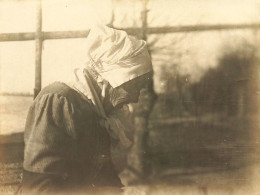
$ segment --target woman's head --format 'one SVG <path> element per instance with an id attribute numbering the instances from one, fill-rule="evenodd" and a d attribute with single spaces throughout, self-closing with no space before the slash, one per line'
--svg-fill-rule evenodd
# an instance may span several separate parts
<path id="1" fill-rule="evenodd" d="M 105 90 L 109 97 L 109 100 L 114 107 L 119 107 L 124 104 L 129 103 L 137 102 L 141 88 L 143 88 L 152 75 L 152 65 L 150 56 L 145 41 L 136 39 L 136 38 L 128 35 L 125 31 L 113 29 L 106 26 L 97 26 L 91 30 L 87 38 L 88 50 L 88 57 L 87 68 L 92 70 L 97 73 L 97 80 L 107 82 L 110 84 Z"/>

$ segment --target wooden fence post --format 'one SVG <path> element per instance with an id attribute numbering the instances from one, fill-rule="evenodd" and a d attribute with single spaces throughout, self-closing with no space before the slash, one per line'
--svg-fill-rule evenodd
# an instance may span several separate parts
<path id="1" fill-rule="evenodd" d="M 36 25 L 35 42 L 35 83 L 34 94 L 34 98 L 37 96 L 41 89 L 41 76 L 42 52 L 42 40 L 43 42 L 42 35 L 42 11 L 41 0 L 38 0 L 37 5 L 37 21 Z"/>
<path id="2" fill-rule="evenodd" d="M 147 143 L 149 132 L 148 128 L 148 124 L 149 116 L 152 110 L 156 97 L 155 93 L 153 89 L 153 78 L 151 81 L 141 92 L 138 104 L 134 106 L 134 121 L 135 125 L 134 140 L 133 145 L 130 152 L 128 156 L 128 169 L 134 173 L 133 177 L 128 180 L 129 184 L 137 182 L 141 180 L 145 180 L 147 176 L 151 173 L 151 167 Z M 142 22 L 141 37 L 143 40 L 147 40 L 147 5 L 149 0 L 142 0 L 143 5 L 143 9 L 141 15 Z"/>

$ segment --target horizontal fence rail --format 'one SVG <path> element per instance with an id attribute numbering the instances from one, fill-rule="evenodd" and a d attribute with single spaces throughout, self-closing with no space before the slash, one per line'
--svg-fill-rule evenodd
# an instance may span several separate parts
<path id="1" fill-rule="evenodd" d="M 256 29 L 260 28 L 260 24 L 227 24 L 223 25 L 200 25 L 188 26 L 190 25 L 185 26 L 167 27 L 161 27 L 147 28 L 146 30 L 147 34 L 158 34 L 173 33 L 192 32 L 206 31 L 225 30 L 230 30 L 249 29 Z"/>
<path id="2" fill-rule="evenodd" d="M 58 39 L 77 38 L 84 38 L 88 36 L 89 30 L 87 31 L 63 31 L 45 32 L 41 32 L 41 39 L 44 40 Z M 36 34 L 31 32 L 26 32 L 24 33 L 4 33 L 0 34 L 0 40 L 1 42 L 12 41 L 22 41 L 35 40 L 36 36 Z"/>
<path id="3" fill-rule="evenodd" d="M 195 25 L 189 26 L 190 25 L 184 26 L 178 26 L 174 27 L 174 26 L 171 27 L 167 26 L 163 27 L 149 27 L 146 29 L 146 33 L 149 34 L 157 34 L 174 33 L 197 32 L 205 31 L 224 30 L 228 30 L 251 29 L 258 29 L 260 28 L 260 24 L 226 24 L 224 25 L 199 25 L 193 26 Z M 89 32 L 89 30 L 84 30 L 82 31 L 61 31 L 45 32 L 41 32 L 41 39 L 44 40 L 58 39 L 79 38 L 86 38 Z M 22 33 L 1 33 L 0 36 L 0 42 L 13 41 L 24 41 L 35 40 L 36 38 L 36 33 L 32 32 L 26 32 Z M 137 34 L 141 33 L 142 29 L 143 28 L 124 28 L 120 30 L 124 30 L 130 34 Z"/>

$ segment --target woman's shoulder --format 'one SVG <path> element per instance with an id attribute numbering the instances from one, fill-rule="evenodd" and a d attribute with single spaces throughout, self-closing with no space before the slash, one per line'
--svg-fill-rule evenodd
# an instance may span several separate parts
<path id="1" fill-rule="evenodd" d="M 44 95 L 47 94 L 56 94 L 60 95 L 65 96 L 65 97 L 70 95 L 70 94 L 74 93 L 74 90 L 70 87 L 64 83 L 60 82 L 55 82 L 53 83 L 52 83 L 42 89 L 38 96 Z"/>
<path id="2" fill-rule="evenodd" d="M 72 88 L 65 84 L 66 83 L 59 82 L 55 82 L 51 84 L 50 84 L 42 89 L 41 91 L 36 98 L 35 101 L 42 101 L 40 100 L 45 99 L 44 97 L 50 97 L 54 98 L 59 99 L 62 101 L 66 101 L 73 105 L 77 107 L 81 107 L 83 103 L 85 106 L 91 103 L 82 98 L 81 94 L 80 94 Z"/>

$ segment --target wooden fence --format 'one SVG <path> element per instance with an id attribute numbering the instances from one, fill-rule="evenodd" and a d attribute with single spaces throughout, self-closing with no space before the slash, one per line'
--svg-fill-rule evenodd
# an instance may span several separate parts
<path id="1" fill-rule="evenodd" d="M 42 31 L 42 15 L 41 0 L 39 0 L 37 8 L 37 23 L 35 32 L 15 33 L 0 33 L 0 42 L 15 41 L 28 41 L 35 40 L 35 81 L 34 98 L 41 89 L 41 79 L 42 45 L 43 40 L 59 39 L 80 38 L 85 38 L 88 36 L 89 30 L 81 31 L 62 31 L 46 32 Z M 256 30 L 260 28 L 260 23 L 255 23 L 251 24 L 226 24 L 220 25 L 195 25 L 175 26 L 153 27 L 147 27 L 147 24 L 146 24 L 139 28 L 125 28 L 121 29 L 124 30 L 130 34 L 134 34 L 145 33 L 144 37 L 145 36 L 151 34 L 179 33 L 196 32 L 223 30 L 228 30 L 249 29 Z M 146 16 L 145 19 L 146 22 Z"/>

